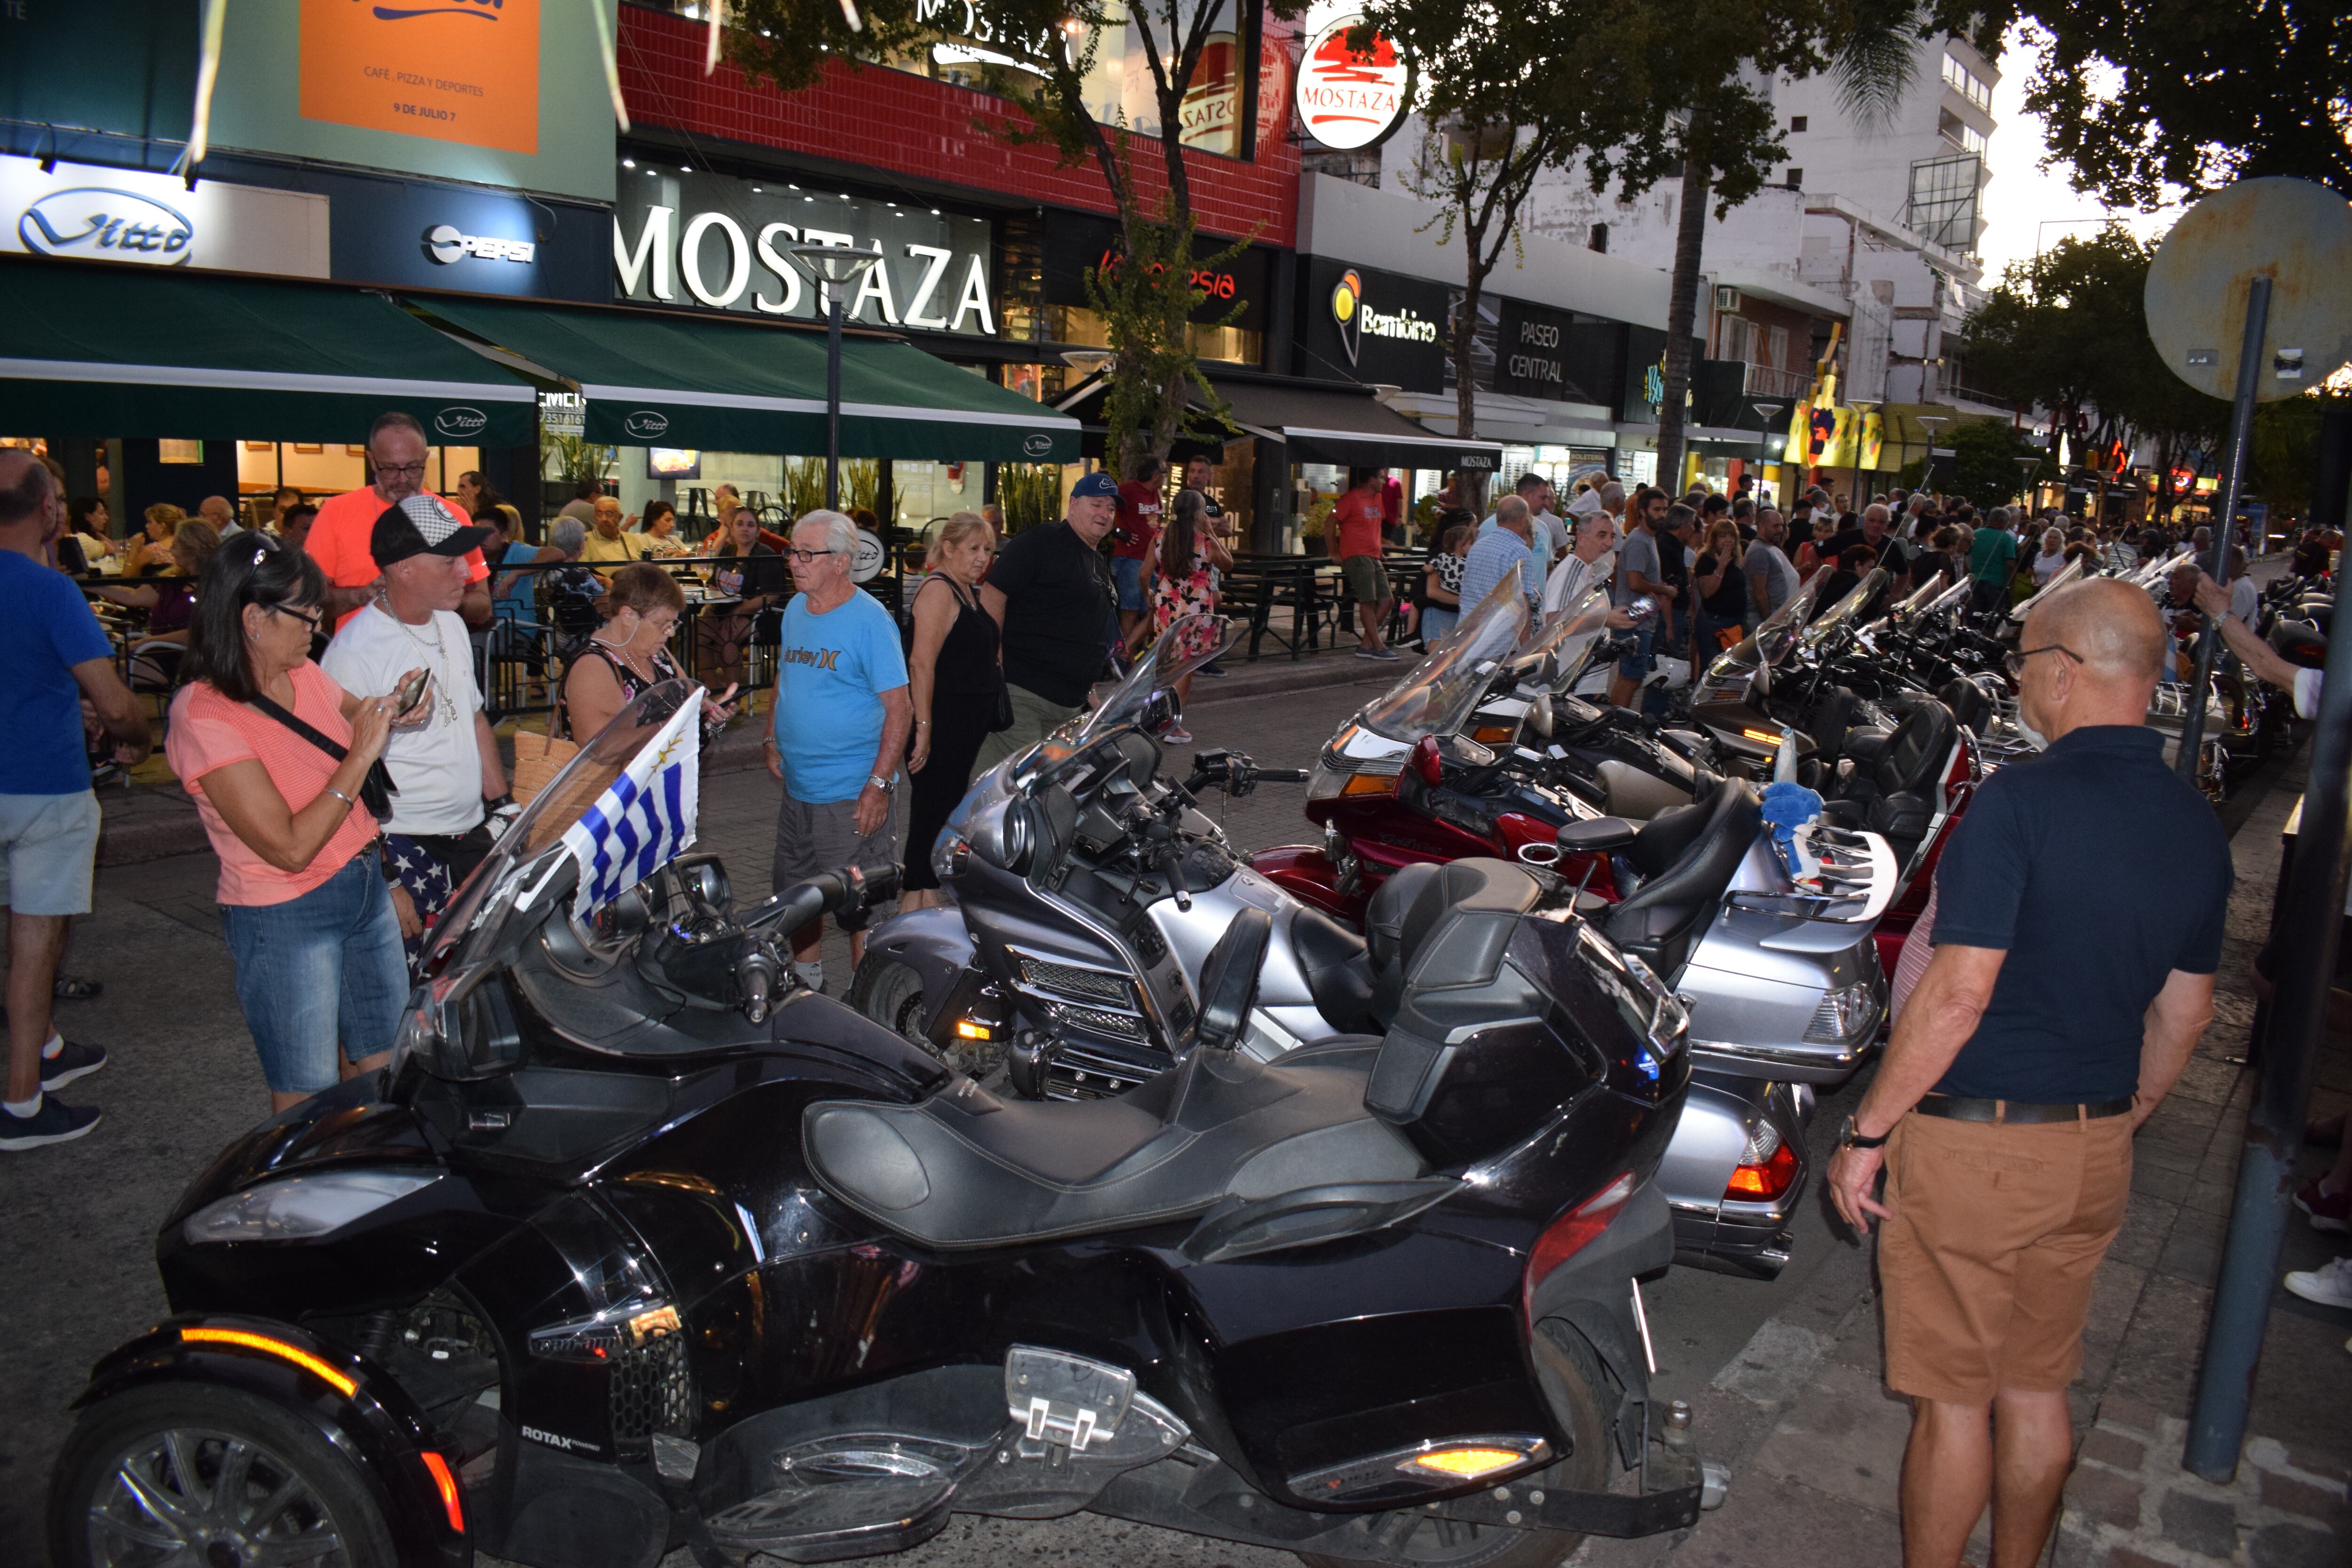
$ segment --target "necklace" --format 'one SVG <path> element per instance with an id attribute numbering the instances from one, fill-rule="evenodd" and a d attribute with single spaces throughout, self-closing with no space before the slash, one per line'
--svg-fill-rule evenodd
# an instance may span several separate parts
<path id="1" fill-rule="evenodd" d="M 422 637 L 393 611 L 386 595 L 380 590 L 375 600 L 378 606 L 424 658 L 432 675 L 436 701 L 436 718 L 456 725 L 459 721 L 457 707 L 448 690 L 449 679 L 446 667 L 445 643 L 436 619 L 429 621 L 434 632 L 430 642 Z"/>
<path id="2" fill-rule="evenodd" d="M 634 673 L 641 679 L 650 681 L 655 679 L 655 672 L 648 662 L 642 665 L 633 648 L 635 638 L 634 635 L 626 642 L 616 644 L 600 633 L 591 638 L 615 657 Z"/>

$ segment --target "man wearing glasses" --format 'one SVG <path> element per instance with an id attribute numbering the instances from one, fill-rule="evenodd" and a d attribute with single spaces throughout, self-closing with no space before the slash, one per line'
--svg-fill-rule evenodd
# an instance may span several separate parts
<path id="1" fill-rule="evenodd" d="M 1911 1399 L 1915 1414 L 1899 1486 L 1906 1563 L 1954 1565 L 1990 1500 L 1994 1563 L 2036 1562 L 2055 1518 L 2074 1449 L 2066 1390 L 2076 1374 L 2095 1272 L 2121 1226 L 2131 1184 L 2133 1137 L 2173 1086 L 2210 1018 L 2232 868 L 2227 838 L 2206 800 L 2163 763 L 2163 736 L 2143 721 L 2163 660 L 2165 627 L 2145 591 L 2101 577 L 2070 584 L 2035 606 L 2011 658 L 2022 721 L 2050 740 L 2042 755 L 2000 768 L 1977 793 L 1938 863 L 1931 959 L 1896 1022 L 1877 1077 L 1844 1129 L 1827 1178 L 1838 1213 L 1858 1232 L 1883 1219 L 1879 1258 L 1889 1387 Z"/>
<path id="2" fill-rule="evenodd" d="M 369 487 L 331 498 L 320 507 L 303 545 L 330 584 L 322 606 L 337 628 L 375 596 L 383 577 L 370 549 L 374 524 L 386 510 L 422 493 L 430 448 L 421 424 L 406 413 L 388 412 L 378 416 L 370 428 L 366 446 L 374 480 Z M 487 626 L 492 619 L 488 568 L 478 548 L 467 553 L 468 583 L 457 612 L 468 627 Z M 470 519 L 435 496 L 450 516 L 452 528 L 470 528 Z"/>

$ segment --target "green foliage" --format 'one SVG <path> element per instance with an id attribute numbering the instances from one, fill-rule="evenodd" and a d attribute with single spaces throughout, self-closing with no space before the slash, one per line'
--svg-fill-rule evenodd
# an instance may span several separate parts
<path id="1" fill-rule="evenodd" d="M 551 434 L 542 426 L 541 431 L 541 472 L 551 472 L 551 478 L 573 484 L 607 478 L 617 458 L 617 448 L 590 442 L 583 437 Z"/>
<path id="2" fill-rule="evenodd" d="M 2341 194 L 2352 189 L 2352 15 L 2340 0 L 1937 0 L 1935 24 L 1972 37 L 1990 55 L 2011 22 L 2028 19 L 2040 36 L 2025 107 L 2046 120 L 2052 164 L 2066 164 L 2076 189 L 2096 193 L 2114 205 L 2154 209 L 2174 196 L 2168 186 L 2199 193 L 2246 176 L 2289 175 L 2327 184 Z"/>
<path id="3" fill-rule="evenodd" d="M 2309 510 L 2318 458 L 2318 442 L 2323 415 L 2332 406 L 2342 407 L 2347 399 L 2308 394 L 2260 405 L 2255 416 L 2250 479 L 2252 491 L 2269 505 L 2274 514 L 2305 515 Z"/>
<path id="4" fill-rule="evenodd" d="M 1985 418 L 1963 423 L 1948 437 L 1952 453 L 1946 491 L 1964 496 L 1982 509 L 2015 501 L 2024 482 L 2017 459 L 2038 455 L 2039 449 L 2030 438 L 1998 418 Z"/>
<path id="5" fill-rule="evenodd" d="M 1062 515 L 1061 472 L 1056 465 L 1003 463 L 997 468 L 997 502 L 1004 521 L 1004 533 L 1009 536 L 1025 529 L 1055 521 Z"/>
<path id="6" fill-rule="evenodd" d="M 1163 209 L 1160 221 L 1129 226 L 1134 243 L 1108 265 L 1088 267 L 1084 279 L 1090 302 L 1104 321 L 1109 347 L 1118 357 L 1105 395 L 1106 447 L 1114 473 L 1132 473 L 1144 455 L 1165 456 L 1187 419 L 1188 401 L 1202 407 L 1191 423 L 1200 426 L 1204 419 L 1222 430 L 1237 430 L 1228 416 L 1228 405 L 1202 374 L 1191 346 L 1191 329 L 1207 295 L 1190 281 L 1197 271 L 1231 262 L 1246 247 L 1236 244 L 1204 262 L 1194 259 L 1191 217 Z M 1224 325 L 1236 319 L 1245 305 L 1237 303 L 1209 324 Z"/>

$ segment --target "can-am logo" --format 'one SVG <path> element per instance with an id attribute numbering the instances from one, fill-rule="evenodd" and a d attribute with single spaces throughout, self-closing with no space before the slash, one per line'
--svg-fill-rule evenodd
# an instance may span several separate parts
<path id="1" fill-rule="evenodd" d="M 1022 446 L 1024 453 L 1029 457 L 1043 458 L 1051 452 L 1053 445 L 1052 437 L 1043 433 L 1034 432 L 1023 437 Z"/>
<path id="2" fill-rule="evenodd" d="M 670 422 L 666 415 L 651 410 L 637 410 L 630 413 L 624 418 L 624 427 L 626 434 L 634 437 L 659 437 L 667 432 Z"/>
<path id="3" fill-rule="evenodd" d="M 426 230 L 423 240 L 428 258 L 444 265 L 453 265 L 470 256 L 486 260 L 500 260 L 527 264 L 535 260 L 535 242 L 509 240 L 491 237 L 466 235 L 453 226 L 443 224 Z"/>
<path id="4" fill-rule="evenodd" d="M 461 439 L 478 437 L 487 428 L 488 417 L 482 411 L 470 406 L 454 405 L 442 408 L 436 416 L 433 422 L 435 431 L 444 437 Z"/>
<path id="5" fill-rule="evenodd" d="M 378 20 L 395 21 L 436 16 L 462 16 L 496 22 L 504 0 L 445 0 L 442 4 L 397 5 L 378 4 L 372 8 L 372 15 Z"/>
<path id="6" fill-rule="evenodd" d="M 154 200 L 122 190 L 104 187 L 79 187 L 48 193 L 22 213 L 17 227 L 20 239 L 29 251 L 46 255 L 94 255 L 150 264 L 184 265 L 191 259 L 194 226 L 184 215 Z"/>
<path id="7" fill-rule="evenodd" d="M 1351 268 L 1344 272 L 1334 288 L 1330 302 L 1331 312 L 1339 329 L 1341 343 L 1352 366 L 1359 361 L 1361 336 L 1369 335 L 1418 342 L 1438 342 L 1437 323 L 1419 317 L 1409 306 L 1397 313 L 1383 313 L 1372 308 L 1365 299 L 1365 286 L 1358 270 Z"/>

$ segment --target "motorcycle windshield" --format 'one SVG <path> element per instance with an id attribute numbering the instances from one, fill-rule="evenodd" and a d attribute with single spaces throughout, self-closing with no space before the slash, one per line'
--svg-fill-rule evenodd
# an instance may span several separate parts
<path id="1" fill-rule="evenodd" d="M 1946 588 L 1932 601 L 1926 605 L 1923 613 L 1930 615 L 1942 613 L 1958 605 L 1969 598 L 1973 587 L 1972 580 L 1963 577 Z"/>
<path id="2" fill-rule="evenodd" d="M 2011 609 L 2008 617 L 2012 623 L 2022 625 L 2032 607 L 2048 595 L 2081 579 L 2085 574 L 2085 559 L 2078 556 L 2054 574 L 2047 584 Z"/>
<path id="3" fill-rule="evenodd" d="M 1611 605 L 1606 586 L 1592 586 L 1575 602 L 1551 613 L 1531 627 L 1509 658 L 1507 668 L 1517 678 L 1547 679 L 1546 671 L 1561 672 L 1579 662 L 1593 636 L 1603 629 Z"/>
<path id="4" fill-rule="evenodd" d="M 1888 612 L 1894 616 L 1907 618 L 1922 610 L 1946 590 L 1947 575 L 1939 570 L 1930 580 Z"/>
<path id="5" fill-rule="evenodd" d="M 1748 640 L 1754 648 L 1753 666 L 1776 665 L 1793 648 L 1815 601 L 1833 569 L 1824 564 L 1776 611 L 1760 623 Z M 1733 674 L 1747 662 L 1737 647 L 1718 657 L 1708 671 L 1710 678 Z"/>
<path id="6" fill-rule="evenodd" d="M 1874 568 L 1842 599 L 1804 629 L 1801 639 L 1808 648 L 1820 647 L 1840 627 L 1856 618 L 1889 580 L 1889 574 L 1883 568 Z"/>
<path id="7" fill-rule="evenodd" d="M 498 952 L 508 926 L 529 892 L 540 887 L 563 854 L 562 838 L 686 704 L 701 702 L 705 689 L 698 683 L 674 679 L 647 689 L 627 705 L 592 740 L 584 744 L 528 804 L 437 921 L 424 973 L 445 978 L 455 977 L 482 956 Z"/>
<path id="8" fill-rule="evenodd" d="M 1412 744 L 1429 735 L 1451 733 L 1459 729 L 1484 693 L 1497 665 L 1524 637 L 1529 615 L 1516 563 L 1494 590 L 1465 615 L 1451 637 L 1395 687 L 1358 712 L 1355 723 L 1388 740 Z"/>
<path id="9" fill-rule="evenodd" d="M 1208 615 L 1194 615 L 1174 619 L 1113 690 L 1089 713 L 1070 720 L 1047 741 L 1046 747 L 1062 746 L 1071 754 L 1115 729 L 1140 721 L 1154 692 L 1167 688 L 1216 657 L 1231 641 L 1234 630 L 1226 620 Z"/>

